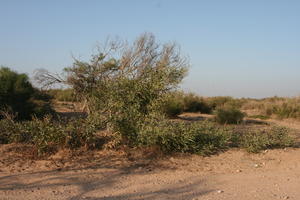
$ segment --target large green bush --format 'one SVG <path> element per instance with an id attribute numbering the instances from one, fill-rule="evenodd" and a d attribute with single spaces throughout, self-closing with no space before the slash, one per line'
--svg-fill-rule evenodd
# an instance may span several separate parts
<path id="1" fill-rule="evenodd" d="M 175 89 L 185 75 L 188 65 L 174 44 L 167 44 L 161 45 L 156 42 L 154 36 L 150 34 L 144 34 L 131 45 L 126 46 L 125 44 L 120 47 L 120 43 L 112 43 L 110 47 L 110 53 L 102 52 L 94 56 L 90 62 L 85 62 L 76 60 L 72 67 L 66 69 L 68 79 L 66 81 L 74 90 L 76 94 L 86 101 L 90 112 L 97 112 L 107 117 L 108 125 L 109 129 L 122 135 L 124 141 L 129 144 L 135 143 L 139 130 L 138 124 L 141 122 L 153 112 L 159 112 L 164 115 L 161 106 L 165 96 L 171 91 Z"/>
<path id="2" fill-rule="evenodd" d="M 30 119 L 32 115 L 41 116 L 45 114 L 53 111 L 51 107 L 49 102 L 49 98 L 45 95 L 41 94 L 41 92 L 34 88 L 29 81 L 27 74 L 20 74 L 9 69 L 10 68 L 1 67 L 0 70 L 0 112 L 9 112 L 17 116 L 15 117 L 21 120 L 26 119 Z M 0 119 L 4 116 L 0 113 Z"/>

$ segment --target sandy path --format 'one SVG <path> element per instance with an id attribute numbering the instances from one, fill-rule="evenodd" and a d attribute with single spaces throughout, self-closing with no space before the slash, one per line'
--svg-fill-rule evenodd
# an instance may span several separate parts
<path id="1" fill-rule="evenodd" d="M 131 161 L 121 163 L 116 157 L 103 157 L 103 162 L 95 161 L 90 162 L 88 167 L 82 160 L 70 167 L 65 163 L 65 167 L 55 166 L 49 161 L 37 161 L 28 168 L 26 162 L 22 165 L 15 163 L 3 168 L 0 177 L 0 199 L 115 199 L 212 199 L 262 199 L 266 200 L 283 199 L 300 199 L 300 149 L 271 150 L 260 154 L 249 154 L 241 150 L 231 150 L 222 154 L 204 158 L 199 156 L 181 156 L 169 158 L 145 165 L 139 162 Z M 100 159 L 100 155 L 95 158 Z"/>

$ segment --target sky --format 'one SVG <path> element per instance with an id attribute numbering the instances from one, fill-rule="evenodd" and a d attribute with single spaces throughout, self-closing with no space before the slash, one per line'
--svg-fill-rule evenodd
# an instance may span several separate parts
<path id="1" fill-rule="evenodd" d="M 32 75 L 35 69 L 44 68 L 52 72 L 61 72 L 63 68 L 72 65 L 73 57 L 88 61 L 99 43 L 103 43 L 107 38 L 116 36 L 131 41 L 144 32 L 150 32 L 154 34 L 159 42 L 176 42 L 181 46 L 182 54 L 188 57 L 191 65 L 188 76 L 184 80 L 181 87 L 188 92 L 193 92 L 205 96 L 227 96 L 260 98 L 272 96 L 300 96 L 300 1 L 284 0 L 188 0 L 47 0 L 0 0 L 0 65 L 9 67 L 16 71 Z"/>

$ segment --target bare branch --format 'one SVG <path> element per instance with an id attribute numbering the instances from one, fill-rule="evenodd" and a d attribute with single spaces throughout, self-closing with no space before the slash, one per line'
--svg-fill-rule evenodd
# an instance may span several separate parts
<path id="1" fill-rule="evenodd" d="M 39 69 L 35 71 L 34 78 L 40 86 L 43 89 L 47 89 L 57 84 L 65 84 L 67 83 L 65 79 L 62 78 L 59 74 L 53 73 L 50 72 L 44 69 Z"/>

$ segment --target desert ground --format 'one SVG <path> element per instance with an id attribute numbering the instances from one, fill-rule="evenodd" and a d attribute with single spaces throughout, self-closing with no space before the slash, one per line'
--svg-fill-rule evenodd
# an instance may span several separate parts
<path id="1" fill-rule="evenodd" d="M 113 200 L 122 199 L 136 200 L 149 199 L 188 199 L 219 200 L 240 199 L 247 200 L 258 199 L 265 200 L 288 199 L 300 199 L 300 148 L 294 148 L 267 150 L 258 154 L 250 154 L 243 150 L 233 149 L 207 157 L 197 155 L 179 154 L 168 156 L 163 156 L 153 150 L 124 150 L 74 151 L 62 150 L 46 159 L 37 159 L 33 157 L 30 148 L 25 145 L 9 144 L 0 146 L 0 200 L 13 199 L 66 199 L 70 200 L 85 199 Z M 267 120 L 268 123 L 276 123 L 287 126 L 293 129 L 293 134 L 297 139 L 300 134 L 300 122 L 291 121 Z"/>

